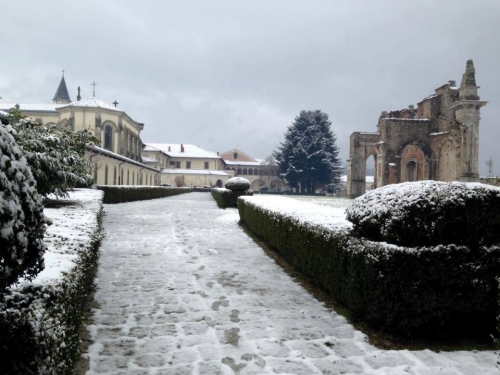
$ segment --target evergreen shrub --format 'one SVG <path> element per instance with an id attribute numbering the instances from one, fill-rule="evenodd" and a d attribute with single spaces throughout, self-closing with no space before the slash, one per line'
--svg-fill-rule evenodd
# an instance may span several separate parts
<path id="1" fill-rule="evenodd" d="M 43 255 L 47 247 L 43 241 L 46 225 L 46 220 L 43 214 L 42 197 L 37 193 L 35 180 L 25 158 L 17 144 L 4 125 L 0 125 L 0 297 L 7 287 L 14 283 L 21 277 L 31 280 L 44 268 Z"/>
<path id="2" fill-rule="evenodd" d="M 241 177 L 233 177 L 229 179 L 228 179 L 225 184 L 226 189 L 233 191 L 244 191 L 250 189 L 250 184 L 249 180 L 246 179 Z"/>
<path id="3" fill-rule="evenodd" d="M 161 198 L 198 191 L 209 191 L 208 189 L 186 188 L 151 186 L 97 186 L 97 189 L 104 191 L 104 199 L 103 203 L 110 204 L 129 202 Z"/>
<path id="4" fill-rule="evenodd" d="M 0 368 L 0 375 L 65 375 L 72 374 L 75 363 L 79 356 L 80 338 L 80 330 L 86 320 L 86 305 L 93 283 L 98 264 L 99 248 L 102 238 L 101 231 L 102 209 L 97 214 L 96 223 L 89 242 L 79 250 L 75 267 L 69 272 L 56 284 L 37 286 L 30 285 L 6 295 L 0 303 Z"/>
<path id="5" fill-rule="evenodd" d="M 219 208 L 237 207 L 238 198 L 241 196 L 253 196 L 253 190 L 247 189 L 248 190 L 233 191 L 228 189 L 222 188 L 211 188 L 211 193 L 217 204 Z"/>
<path id="6" fill-rule="evenodd" d="M 347 210 L 347 219 L 353 223 L 355 231 L 361 236 L 376 241 L 383 241 L 404 246 L 429 246 L 445 244 L 465 245 L 472 248 L 500 244 L 500 188 L 477 183 L 444 182 L 432 181 L 419 181 L 386 186 L 371 191 L 355 199 Z"/>
<path id="7" fill-rule="evenodd" d="M 379 243 L 361 238 L 347 228 L 330 229 L 314 225 L 291 216 L 271 211 L 252 203 L 252 198 L 238 199 L 238 207 L 241 220 L 254 232 L 282 255 L 288 263 L 350 310 L 353 318 L 390 332 L 414 337 L 461 336 L 494 332 L 497 309 L 497 299 L 498 287 L 495 279 L 499 272 L 500 246 L 480 247 L 473 250 L 463 245 L 441 245 L 433 247 L 401 247 L 384 243 Z"/>

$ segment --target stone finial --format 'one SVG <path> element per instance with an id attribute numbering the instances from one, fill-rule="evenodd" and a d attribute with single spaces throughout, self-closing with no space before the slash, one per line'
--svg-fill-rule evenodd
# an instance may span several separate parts
<path id="1" fill-rule="evenodd" d="M 476 86 L 475 74 L 475 70 L 473 62 L 474 61 L 470 59 L 469 61 L 468 59 L 466 66 L 466 70 L 462 77 L 461 86 Z"/>

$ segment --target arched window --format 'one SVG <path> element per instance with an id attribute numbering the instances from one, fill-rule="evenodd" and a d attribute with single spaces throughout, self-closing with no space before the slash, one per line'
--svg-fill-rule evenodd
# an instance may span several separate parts
<path id="1" fill-rule="evenodd" d="M 104 184 L 107 185 L 108 185 L 108 167 L 106 164 L 105 169 L 105 180 Z"/>
<path id="2" fill-rule="evenodd" d="M 253 170 L 250 168 L 248 171 L 248 175 L 253 175 Z"/>
<path id="3" fill-rule="evenodd" d="M 111 126 L 107 125 L 105 128 L 104 135 L 104 148 L 108 150 L 112 151 L 113 134 L 113 130 Z"/>
<path id="4" fill-rule="evenodd" d="M 254 174 L 253 172 L 254 175 L 258 175 L 258 170 L 256 167 L 254 170 Z"/>
<path id="5" fill-rule="evenodd" d="M 406 181 L 416 181 L 418 180 L 417 171 L 417 165 L 416 161 L 412 161 L 409 161 L 406 166 Z"/>
<path id="6" fill-rule="evenodd" d="M 230 170 L 230 168 L 228 167 L 225 168 L 226 170 Z"/>
<path id="7" fill-rule="evenodd" d="M 243 175 L 247 175 L 247 169 L 245 168 L 243 168 L 243 172 L 242 173 Z"/>
<path id="8" fill-rule="evenodd" d="M 242 174 L 242 169 L 240 168 L 237 169 L 237 174 L 240 175 Z"/>

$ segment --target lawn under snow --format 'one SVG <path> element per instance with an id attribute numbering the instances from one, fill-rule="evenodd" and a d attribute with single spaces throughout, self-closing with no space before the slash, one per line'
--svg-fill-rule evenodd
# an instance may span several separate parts
<path id="1" fill-rule="evenodd" d="M 98 190 L 86 189 L 75 189 L 75 191 L 69 193 L 69 198 L 59 198 L 59 204 L 57 208 L 45 208 L 44 211 L 45 216 L 52 220 L 52 225 L 48 226 L 44 239 L 48 248 L 44 255 L 45 269 L 31 282 L 36 285 L 46 285 L 55 283 L 62 277 L 63 273 L 68 272 L 74 267 L 77 256 L 78 249 L 85 247 L 91 242 L 91 236 L 95 233 L 97 226 L 96 217 L 99 210 L 100 210 L 103 192 Z M 21 281 L 16 288 L 19 288 L 30 283 L 26 281 Z"/>
<path id="2" fill-rule="evenodd" d="M 335 228 L 344 227 L 350 228 L 352 224 L 346 220 L 345 209 L 352 200 L 321 197 L 295 197 L 291 198 L 282 196 L 272 195 L 256 195 L 249 197 L 239 197 L 248 201 L 253 205 L 261 208 L 265 210 L 275 212 L 288 217 L 296 218 L 300 222 L 309 223 L 331 229 Z"/>

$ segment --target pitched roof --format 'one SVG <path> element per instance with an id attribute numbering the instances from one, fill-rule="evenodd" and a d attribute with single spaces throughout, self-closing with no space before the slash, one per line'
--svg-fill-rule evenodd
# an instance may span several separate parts
<path id="1" fill-rule="evenodd" d="M 111 110 L 119 112 L 123 112 L 124 111 L 116 107 L 112 104 L 106 102 L 98 98 L 94 97 L 90 97 L 82 100 L 69 103 L 60 107 L 81 107 L 102 108 Z"/>
<path id="2" fill-rule="evenodd" d="M 71 101 L 67 87 L 65 82 L 64 75 L 63 75 L 54 97 L 52 101 L 59 102 L 71 102 Z"/>
<path id="3" fill-rule="evenodd" d="M 214 153 L 203 149 L 197 146 L 189 144 L 168 144 L 146 143 L 145 146 L 144 151 L 160 151 L 171 157 L 194 158 L 201 158 L 220 159 L 220 157 Z"/>
<path id="4" fill-rule="evenodd" d="M 56 112 L 57 108 L 64 106 L 64 104 L 51 104 L 29 103 L 25 104 L 21 103 L 17 103 L 7 102 L 0 101 L 0 109 L 8 112 L 18 104 L 21 111 L 29 111 Z"/>

